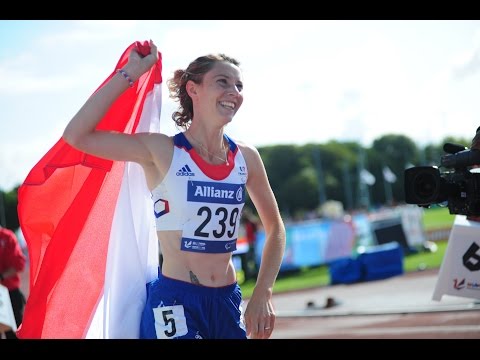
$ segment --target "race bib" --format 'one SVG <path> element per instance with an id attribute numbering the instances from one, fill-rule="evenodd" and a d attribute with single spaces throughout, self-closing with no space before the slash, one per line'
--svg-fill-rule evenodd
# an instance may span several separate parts
<path id="1" fill-rule="evenodd" d="M 170 339 L 186 335 L 188 331 L 183 305 L 174 305 L 172 306 L 166 306 L 158 307 L 153 309 L 155 324 L 156 335 L 158 339 Z"/>
<path id="2" fill-rule="evenodd" d="M 236 251 L 236 242 L 238 235 L 240 213 L 243 207 L 245 200 L 245 188 L 244 184 L 237 184 L 197 181 L 190 181 L 188 185 L 187 194 L 189 218 L 190 220 L 185 223 L 182 234 L 181 249 L 187 251 L 214 253 L 221 253 Z"/>

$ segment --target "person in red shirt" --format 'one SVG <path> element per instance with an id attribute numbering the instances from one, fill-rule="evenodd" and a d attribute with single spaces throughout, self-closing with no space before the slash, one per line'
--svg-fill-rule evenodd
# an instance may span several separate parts
<path id="1" fill-rule="evenodd" d="M 0 284 L 4 286 L 8 289 L 17 326 L 18 327 L 22 321 L 26 299 L 20 288 L 21 282 L 20 273 L 24 270 L 26 262 L 26 257 L 23 253 L 15 233 L 10 230 L 0 226 Z M 16 333 L 10 330 L 4 333 L 7 339 L 16 339 Z"/>

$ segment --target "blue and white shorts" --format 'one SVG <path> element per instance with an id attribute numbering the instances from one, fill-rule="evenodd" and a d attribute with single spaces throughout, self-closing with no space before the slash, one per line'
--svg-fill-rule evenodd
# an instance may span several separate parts
<path id="1" fill-rule="evenodd" d="M 240 286 L 236 282 L 230 285 L 218 288 L 202 286 L 166 277 L 160 273 L 159 278 L 147 284 L 147 295 L 146 304 L 142 315 L 140 329 L 140 338 L 149 339 L 247 339 L 242 310 L 242 298 Z"/>

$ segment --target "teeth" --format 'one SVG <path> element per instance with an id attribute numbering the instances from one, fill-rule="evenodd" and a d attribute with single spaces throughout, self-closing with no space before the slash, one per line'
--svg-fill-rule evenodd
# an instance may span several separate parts
<path id="1" fill-rule="evenodd" d="M 220 102 L 221 105 L 225 107 L 231 108 L 233 110 L 235 108 L 235 104 L 232 102 Z"/>

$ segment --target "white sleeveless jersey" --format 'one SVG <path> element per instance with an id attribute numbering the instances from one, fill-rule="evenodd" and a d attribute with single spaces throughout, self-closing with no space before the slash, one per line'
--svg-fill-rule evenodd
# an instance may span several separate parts
<path id="1" fill-rule="evenodd" d="M 182 230 L 181 250 L 188 251 L 210 253 L 223 253 L 236 251 L 236 244 L 240 222 L 240 215 L 245 202 L 246 191 L 245 186 L 248 176 L 245 160 L 239 148 L 228 136 L 224 135 L 229 144 L 228 159 L 228 164 L 216 165 L 209 164 L 198 154 L 185 137 L 183 133 L 179 133 L 174 136 L 174 150 L 171 165 L 164 179 L 152 192 L 157 231 L 174 230 Z"/>

